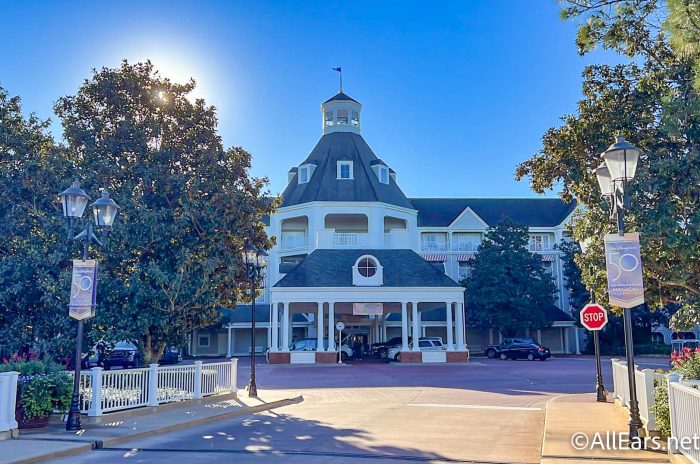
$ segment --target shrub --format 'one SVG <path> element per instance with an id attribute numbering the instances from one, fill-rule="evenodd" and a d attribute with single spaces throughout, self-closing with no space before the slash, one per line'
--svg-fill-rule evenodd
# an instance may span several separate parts
<path id="1" fill-rule="evenodd" d="M 654 380 L 654 405 L 651 407 L 656 419 L 657 430 L 665 436 L 670 436 L 671 431 L 670 422 L 670 415 L 668 391 L 668 385 L 665 377 Z M 656 372 L 664 373 L 663 369 Z"/>
<path id="2" fill-rule="evenodd" d="M 680 352 L 673 352 L 671 358 L 674 366 L 674 370 L 682 375 L 683 379 L 690 380 L 700 380 L 700 351 L 696 350 L 694 351 L 686 347 Z"/>
<path id="3" fill-rule="evenodd" d="M 35 360 L 28 361 L 16 361 L 0 364 L 0 372 L 6 372 L 15 371 L 19 372 L 18 383 L 18 401 L 23 410 L 25 418 L 31 419 L 48 415 L 54 411 L 65 412 L 70 405 L 72 393 L 72 380 L 61 365 L 49 361 Z"/>

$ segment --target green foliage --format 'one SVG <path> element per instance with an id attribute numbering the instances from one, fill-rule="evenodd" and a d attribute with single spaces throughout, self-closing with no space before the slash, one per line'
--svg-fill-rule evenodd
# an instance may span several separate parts
<path id="1" fill-rule="evenodd" d="M 590 293 L 586 288 L 582 280 L 581 272 L 575 261 L 575 256 L 581 254 L 581 250 L 578 244 L 574 242 L 566 240 L 559 244 L 558 249 L 562 252 L 561 257 L 563 268 L 563 274 L 565 278 L 565 284 L 569 292 L 569 302 L 572 308 L 578 313 L 584 306 L 590 302 Z M 576 317 L 577 323 L 580 319 Z"/>
<path id="2" fill-rule="evenodd" d="M 700 351 L 696 350 L 694 351 L 687 348 L 679 353 L 673 353 L 672 357 L 673 363 L 673 370 L 681 374 L 684 380 L 700 380 Z"/>
<path id="3" fill-rule="evenodd" d="M 562 126 L 549 129 L 545 134 L 541 151 L 516 169 L 516 178 L 529 177 L 532 189 L 540 193 L 561 184 L 564 199 L 576 198 L 584 207 L 577 215 L 572 234 L 575 240 L 597 237 L 591 244 L 589 253 L 575 258 L 587 287 L 595 290 L 598 301 L 605 301 L 605 267 L 602 236 L 616 229 L 608 217 L 609 208 L 601 198 L 593 171 L 601 162 L 600 153 L 610 145 L 616 133 L 620 133 L 644 151 L 634 181 L 628 187 L 629 207 L 625 217 L 628 230 L 640 232 L 647 302 L 653 307 L 674 303 L 683 307 L 672 321 L 676 330 L 700 323 L 700 211 L 700 197 L 697 186 L 700 181 L 700 100 L 693 86 L 694 75 L 691 60 L 676 55 L 667 38 L 651 21 L 658 11 L 657 2 L 641 0 L 612 2 L 585 1 L 567 2 L 563 16 L 581 18 L 581 28 L 578 43 L 583 53 L 598 45 L 627 55 L 629 63 L 614 65 L 590 65 L 584 70 L 583 97 L 575 114 L 564 116 Z"/>
<path id="4" fill-rule="evenodd" d="M 483 328 L 491 327 L 497 329 L 505 336 L 515 336 L 518 329 L 540 329 L 548 326 L 545 310 L 554 306 L 554 297 L 556 289 L 551 274 L 543 268 L 540 256 L 528 251 L 528 228 L 506 219 L 490 229 L 481 245 L 473 262 L 471 275 L 462 282 L 466 289 L 466 303 L 468 307 L 469 322 L 471 326 Z"/>
<path id="5" fill-rule="evenodd" d="M 665 436 L 670 436 L 671 431 L 670 418 L 669 398 L 668 393 L 668 384 L 665 377 L 654 380 L 654 404 L 652 405 L 652 409 L 656 422 L 657 430 Z M 664 370 L 658 370 L 657 373 L 665 374 Z"/>
<path id="6" fill-rule="evenodd" d="M 30 419 L 45 416 L 55 411 L 63 413 L 69 408 L 72 394 L 72 377 L 58 364 L 49 361 L 31 360 L 0 364 L 0 372 L 7 372 L 14 371 L 19 372 L 18 383 L 18 399 L 23 409 L 25 418 Z"/>

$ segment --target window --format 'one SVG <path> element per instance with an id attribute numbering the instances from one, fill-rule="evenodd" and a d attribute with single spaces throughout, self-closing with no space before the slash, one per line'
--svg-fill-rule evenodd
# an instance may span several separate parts
<path id="1" fill-rule="evenodd" d="M 307 167 L 303 167 L 299 169 L 299 183 L 307 183 L 309 180 L 309 168 Z"/>
<path id="2" fill-rule="evenodd" d="M 549 236 L 542 234 L 537 234 L 535 235 L 530 235 L 529 244 L 530 251 L 544 251 L 550 249 L 549 242 Z"/>
<path id="3" fill-rule="evenodd" d="M 437 233 L 429 234 L 431 233 L 425 233 L 422 237 L 422 249 L 425 251 L 446 251 L 447 249 L 446 237 L 445 234 Z"/>
<path id="4" fill-rule="evenodd" d="M 337 179 L 353 179 L 352 167 L 353 165 L 352 161 L 339 161 L 337 164 Z"/>
<path id="5" fill-rule="evenodd" d="M 325 118 L 325 126 L 331 126 L 334 124 L 333 117 L 333 111 L 331 110 L 327 111 L 326 110 L 324 114 Z"/>
<path id="6" fill-rule="evenodd" d="M 351 121 L 351 125 L 356 127 L 359 126 L 359 113 L 356 111 L 352 111 L 351 115 L 352 115 Z"/>
<path id="7" fill-rule="evenodd" d="M 367 278 L 372 277 L 376 274 L 377 269 L 377 265 L 372 259 L 368 258 L 363 258 L 358 264 L 358 271 L 362 276 Z"/>
<path id="8" fill-rule="evenodd" d="M 379 170 L 379 178 L 380 182 L 385 184 L 389 184 L 389 174 L 388 169 L 384 167 L 380 167 Z"/>
<path id="9" fill-rule="evenodd" d="M 425 340 L 419 340 L 419 348 L 427 348 L 432 347 L 432 345 L 429 341 Z"/>
<path id="10" fill-rule="evenodd" d="M 337 112 L 337 124 L 340 125 L 344 125 L 348 124 L 348 110 L 342 109 L 338 109 Z"/>
<path id="11" fill-rule="evenodd" d="M 469 262 L 465 261 L 460 261 L 459 264 L 458 276 L 460 280 L 467 278 L 471 275 L 472 271 L 472 268 Z"/>
<path id="12" fill-rule="evenodd" d="M 198 346 L 203 347 L 209 347 L 210 345 L 210 337 L 207 333 L 207 335 L 199 335 L 198 338 Z"/>

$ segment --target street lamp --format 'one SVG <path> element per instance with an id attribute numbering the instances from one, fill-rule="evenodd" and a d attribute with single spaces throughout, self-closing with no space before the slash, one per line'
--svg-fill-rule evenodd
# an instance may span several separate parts
<path id="1" fill-rule="evenodd" d="M 609 199 L 611 207 L 610 217 L 617 220 L 618 234 L 623 237 L 625 232 L 624 221 L 624 214 L 626 207 L 626 184 L 633 180 L 641 153 L 640 149 L 627 142 L 623 136 L 618 135 L 616 140 L 601 156 L 604 162 L 605 170 L 602 165 L 595 172 L 602 194 Z M 629 404 L 630 409 L 629 438 L 638 438 L 642 423 L 639 412 L 639 404 L 637 399 L 633 343 L 631 308 L 623 309 L 624 315 L 624 325 L 626 357 L 630 399 Z"/>
<path id="2" fill-rule="evenodd" d="M 600 352 L 599 337 L 599 331 L 594 329 L 593 334 L 594 349 L 596 364 L 596 382 L 597 402 L 607 402 L 606 391 L 603 382 Z M 591 241 L 590 237 L 586 239 L 579 242 L 579 244 L 582 254 L 586 255 Z M 595 293 L 591 288 L 590 293 L 590 302 L 595 304 Z"/>
<path id="3" fill-rule="evenodd" d="M 258 249 L 248 242 L 243 248 L 241 252 L 244 265 L 245 265 L 246 275 L 251 281 L 251 307 L 252 311 L 251 330 L 251 357 L 250 380 L 248 387 L 248 393 L 249 397 L 257 397 L 257 389 L 255 375 L 256 354 L 255 351 L 256 309 L 256 284 L 258 279 L 262 276 L 262 272 L 266 265 L 266 257 L 269 255 L 262 249 Z"/>
<path id="4" fill-rule="evenodd" d="M 89 256 L 89 249 L 92 241 L 101 244 L 93 232 L 93 224 L 88 220 L 86 226 L 78 235 L 74 235 L 74 231 L 84 212 L 90 198 L 80 186 L 79 181 L 74 181 L 71 187 L 60 193 L 64 216 L 67 220 L 69 240 L 83 241 L 83 260 L 87 260 Z M 66 431 L 76 431 L 82 429 L 79 405 L 81 361 L 84 321 L 79 318 L 78 323 L 75 350 L 75 362 L 73 393 L 66 423 Z M 98 229 L 109 231 L 120 208 L 109 196 L 107 191 L 103 189 L 101 197 L 91 205 L 95 222 Z"/>

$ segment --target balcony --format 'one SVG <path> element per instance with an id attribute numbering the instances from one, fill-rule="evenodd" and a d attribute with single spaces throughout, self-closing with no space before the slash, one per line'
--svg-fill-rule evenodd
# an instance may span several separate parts
<path id="1" fill-rule="evenodd" d="M 394 229 L 387 233 L 347 232 L 337 232 L 333 229 L 324 229 L 317 232 L 317 239 L 316 248 L 325 249 L 410 249 L 410 236 L 407 230 L 403 229 Z"/>
<path id="2" fill-rule="evenodd" d="M 286 251 L 298 249 L 304 249 L 308 247 L 308 239 L 306 235 L 296 234 L 289 234 L 283 232 L 281 238 L 281 247 L 282 251 Z"/>
<path id="3" fill-rule="evenodd" d="M 366 233 L 333 233 L 333 248 L 361 248 L 370 247 L 370 234 Z"/>
<path id="4" fill-rule="evenodd" d="M 448 246 L 447 242 L 422 240 L 421 245 L 421 250 L 428 252 L 444 252 L 448 251 Z"/>
<path id="5" fill-rule="evenodd" d="M 478 251 L 478 247 L 480 246 L 480 242 L 473 241 L 469 241 L 461 242 L 453 241 L 452 246 L 452 251 L 470 252 L 474 252 Z"/>
<path id="6" fill-rule="evenodd" d="M 532 252 L 542 252 L 551 251 L 554 249 L 547 243 L 536 243 L 530 242 L 528 246 L 528 250 Z"/>

